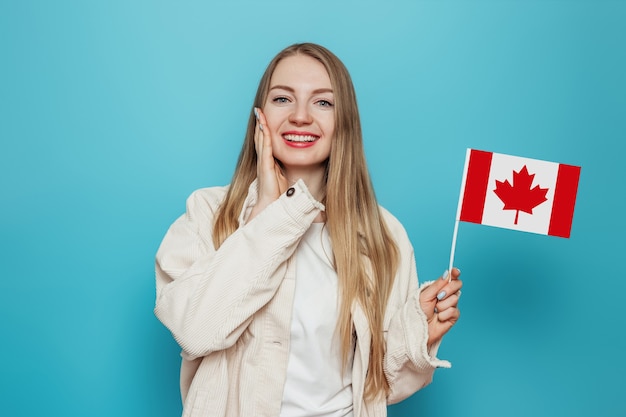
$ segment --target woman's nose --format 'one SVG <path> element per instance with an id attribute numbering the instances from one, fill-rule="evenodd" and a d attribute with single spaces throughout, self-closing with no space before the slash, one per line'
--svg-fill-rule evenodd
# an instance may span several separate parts
<path id="1" fill-rule="evenodd" d="M 298 103 L 294 108 L 292 113 L 290 114 L 289 121 L 295 125 L 299 125 L 310 124 L 312 120 L 311 114 L 307 105 L 303 103 L 303 104 Z"/>

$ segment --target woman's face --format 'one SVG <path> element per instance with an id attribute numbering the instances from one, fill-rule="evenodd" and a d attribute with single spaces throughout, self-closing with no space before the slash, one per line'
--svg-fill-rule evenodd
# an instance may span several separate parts
<path id="1" fill-rule="evenodd" d="M 335 123 L 334 106 L 334 97 L 329 76 L 324 66 L 317 60 L 306 55 L 295 55 L 280 60 L 271 77 L 269 92 L 263 110 L 272 138 L 273 156 L 282 163 L 288 175 L 304 175 L 323 170 L 330 153 L 331 143 L 333 139 Z"/>

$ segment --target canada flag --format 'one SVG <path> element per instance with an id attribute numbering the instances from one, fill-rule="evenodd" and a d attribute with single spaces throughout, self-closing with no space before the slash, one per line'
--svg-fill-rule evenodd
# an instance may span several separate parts
<path id="1" fill-rule="evenodd" d="M 569 238 L 570 234 L 581 167 L 484 151 L 468 149 L 467 153 L 461 190 L 457 220 L 535 233 Z"/>

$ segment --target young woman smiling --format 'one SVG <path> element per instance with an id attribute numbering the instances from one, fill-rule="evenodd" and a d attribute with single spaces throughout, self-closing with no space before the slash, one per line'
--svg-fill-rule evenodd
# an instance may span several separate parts
<path id="1" fill-rule="evenodd" d="M 199 189 L 187 200 L 187 210 L 169 229 L 156 255 L 157 296 L 155 313 L 182 347 L 181 388 L 185 416 L 385 416 L 387 404 L 400 401 L 431 382 L 435 368 L 451 366 L 435 356 L 443 336 L 459 319 L 458 301 L 462 284 L 459 270 L 446 271 L 440 279 L 418 286 L 413 250 L 403 226 L 377 203 L 366 166 L 355 92 L 347 69 L 335 55 L 317 44 L 295 44 L 281 51 L 270 63 L 259 84 L 241 153 L 230 186 Z"/>

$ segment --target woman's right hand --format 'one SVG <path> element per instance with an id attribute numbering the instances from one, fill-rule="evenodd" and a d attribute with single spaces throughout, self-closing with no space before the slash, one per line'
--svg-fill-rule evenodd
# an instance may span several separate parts
<path id="1" fill-rule="evenodd" d="M 288 182 L 274 156 L 272 150 L 272 139 L 270 131 L 267 125 L 265 116 L 260 109 L 255 107 L 254 110 L 257 121 L 254 137 L 257 159 L 258 200 L 251 213 L 249 220 L 253 218 L 288 189 Z"/>

